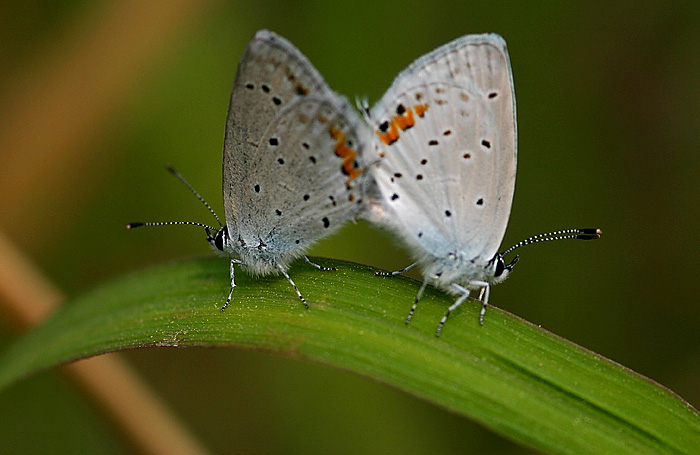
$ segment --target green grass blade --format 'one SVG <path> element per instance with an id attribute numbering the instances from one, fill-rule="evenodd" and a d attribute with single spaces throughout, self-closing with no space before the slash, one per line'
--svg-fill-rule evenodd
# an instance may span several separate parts
<path id="1" fill-rule="evenodd" d="M 299 260 L 290 273 L 312 308 L 306 310 L 283 277 L 254 278 L 239 272 L 233 302 L 224 313 L 219 310 L 228 292 L 228 266 L 225 260 L 212 258 L 155 267 L 110 282 L 72 301 L 47 322 L 19 340 L 0 357 L 0 390 L 32 373 L 70 361 L 115 350 L 160 346 L 228 346 L 269 351 L 326 364 L 378 380 L 479 422 L 510 439 L 547 453 L 578 454 L 698 453 L 700 449 L 700 416 L 690 405 L 665 388 L 621 366 L 493 307 L 488 311 L 484 327 L 478 326 L 479 305 L 469 301 L 450 318 L 440 339 L 434 336 L 436 325 L 453 298 L 428 288 L 411 324 L 406 326 L 403 321 L 420 284 L 407 278 L 375 278 L 373 269 L 359 265 L 321 259 L 322 265 L 339 267 L 335 272 L 320 272 Z"/>

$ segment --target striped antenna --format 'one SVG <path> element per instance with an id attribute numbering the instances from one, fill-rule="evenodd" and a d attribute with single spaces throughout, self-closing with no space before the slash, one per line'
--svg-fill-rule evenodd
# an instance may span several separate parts
<path id="1" fill-rule="evenodd" d="M 171 166 L 166 166 L 166 169 L 186 186 L 206 207 L 214 217 L 219 224 L 220 228 L 216 228 L 202 223 L 187 221 L 151 222 L 135 222 L 126 224 L 126 229 L 131 229 L 143 226 L 153 226 L 176 225 L 192 225 L 202 227 L 207 230 L 207 234 L 210 238 L 210 240 L 214 238 L 212 232 L 216 233 L 219 229 L 223 226 L 218 216 L 208 203 L 203 198 L 189 183 L 184 177 Z"/>
<path id="2" fill-rule="evenodd" d="M 582 240 L 592 240 L 599 239 L 602 233 L 601 229 L 595 228 L 586 228 L 582 229 L 572 229 L 562 230 L 536 235 L 523 240 L 512 246 L 499 255 L 502 257 L 515 250 L 524 246 L 531 244 L 550 241 L 559 240 L 575 239 Z"/>

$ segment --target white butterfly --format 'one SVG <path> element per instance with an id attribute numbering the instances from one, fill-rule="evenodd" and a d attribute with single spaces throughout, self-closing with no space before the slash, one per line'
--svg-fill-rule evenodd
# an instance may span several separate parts
<path id="1" fill-rule="evenodd" d="M 435 334 L 439 335 L 448 316 L 466 300 L 472 291 L 478 291 L 482 306 L 480 318 L 482 324 L 491 286 L 505 280 L 518 258 L 507 264 L 502 257 L 517 247 L 534 242 L 567 238 L 594 239 L 601 235 L 598 229 L 580 229 L 560 231 L 533 237 L 499 255 L 498 250 L 506 230 L 515 186 L 517 149 L 515 99 L 510 62 L 504 39 L 495 33 L 463 36 L 421 57 L 398 75 L 389 89 L 371 110 L 365 109 L 365 117 L 375 132 L 371 144 L 377 162 L 369 169 L 377 188 L 366 215 L 370 221 L 393 230 L 411 251 L 416 261 L 405 269 L 385 275 L 402 273 L 419 264 L 424 280 L 406 321 L 410 321 L 426 286 L 430 283 L 458 297 L 440 322 Z"/>
<path id="2" fill-rule="evenodd" d="M 217 228 L 194 222 L 130 223 L 127 229 L 146 225 L 187 224 L 205 227 L 210 245 L 230 258 L 230 292 L 222 310 L 230 303 L 235 285 L 234 266 L 239 264 L 255 275 L 281 273 L 287 279 L 304 305 L 308 308 L 308 304 L 287 272 L 291 262 L 300 256 L 320 270 L 328 270 L 312 262 L 303 254 L 313 243 L 335 231 L 346 222 L 356 218 L 363 209 L 363 190 L 368 174 L 363 173 L 362 153 L 367 147 L 363 141 L 370 136 L 367 127 L 345 98 L 332 91 L 320 74 L 300 51 L 285 39 L 269 31 L 258 31 L 248 44 L 239 64 L 231 95 L 226 125 L 223 155 L 223 196 L 226 225 L 222 225 L 215 213 L 191 186 L 175 171 L 170 169 L 210 210 L 219 224 Z"/>

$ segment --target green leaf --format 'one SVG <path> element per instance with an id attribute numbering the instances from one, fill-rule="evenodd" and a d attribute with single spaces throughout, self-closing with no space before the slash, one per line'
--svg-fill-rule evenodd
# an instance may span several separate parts
<path id="1" fill-rule="evenodd" d="M 159 346 L 226 346 L 269 351 L 326 364 L 372 378 L 473 419 L 510 439 L 547 453 L 578 454 L 697 453 L 700 443 L 700 417 L 689 404 L 665 388 L 617 364 L 498 309 L 490 307 L 483 327 L 478 326 L 479 303 L 469 302 L 452 315 L 440 338 L 435 337 L 436 325 L 453 298 L 429 287 L 410 326 L 403 323 L 420 283 L 403 277 L 375 278 L 373 269 L 355 264 L 321 259 L 321 265 L 338 267 L 336 272 L 321 272 L 298 260 L 291 269 L 293 278 L 311 306 L 307 311 L 284 278 L 273 276 L 257 278 L 239 272 L 233 301 L 224 313 L 219 310 L 228 292 L 228 266 L 225 260 L 213 258 L 159 266 L 112 281 L 74 300 L 43 325 L 19 340 L 0 359 L 0 390 L 32 373 L 67 362 L 115 350 Z"/>

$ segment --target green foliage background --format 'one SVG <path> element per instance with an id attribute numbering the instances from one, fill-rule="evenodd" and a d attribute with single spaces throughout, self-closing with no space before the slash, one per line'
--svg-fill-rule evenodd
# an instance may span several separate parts
<path id="1" fill-rule="evenodd" d="M 2 208 L 0 226 L 67 295 L 79 294 L 104 279 L 151 264 L 209 253 L 200 229 L 177 227 L 129 232 L 123 229 L 125 222 L 141 220 L 212 220 L 198 202 L 162 168 L 169 163 L 179 169 L 222 216 L 220 163 L 223 129 L 230 89 L 241 52 L 256 29 L 269 28 L 290 39 L 311 59 L 334 89 L 352 98 L 356 93 L 377 100 L 396 74 L 416 57 L 462 34 L 494 31 L 508 41 L 516 88 L 519 134 L 519 168 L 514 204 L 504 247 L 534 233 L 569 227 L 598 226 L 605 236 L 596 243 L 563 242 L 524 249 L 513 277 L 493 290 L 490 302 L 668 386 L 697 407 L 700 402 L 700 307 L 694 282 L 699 245 L 693 234 L 700 218 L 700 138 L 698 131 L 700 64 L 700 5 L 695 2 L 463 2 L 446 0 L 426 2 L 213 2 L 193 16 L 136 75 L 80 147 L 85 160 L 56 176 L 61 192 L 47 183 L 21 212 Z M 444 452 L 523 453 L 527 451 L 459 417 L 368 380 L 312 364 L 260 353 L 217 349 L 149 349 L 125 353 L 152 386 L 215 452 L 304 453 L 427 453 Z M 0 441 L 15 452 L 118 453 L 127 450 L 107 421 L 66 380 L 50 371 L 21 382 L 0 396 Z M 61 58 L 51 54 L 57 36 L 75 34 L 110 7 L 110 2 L 10 2 L 0 6 L 0 72 L 0 119 L 12 117 L 8 101 L 22 84 L 21 76 Z M 409 259 L 389 236 L 359 222 L 313 248 L 314 255 L 342 258 L 389 269 L 405 266 Z M 0 344 L 6 345 L 14 336 L 7 326 Z M 22 197 L 9 189 L 2 195 L 3 201 Z M 14 151 L 0 149 L 0 158 L 5 159 Z"/>

